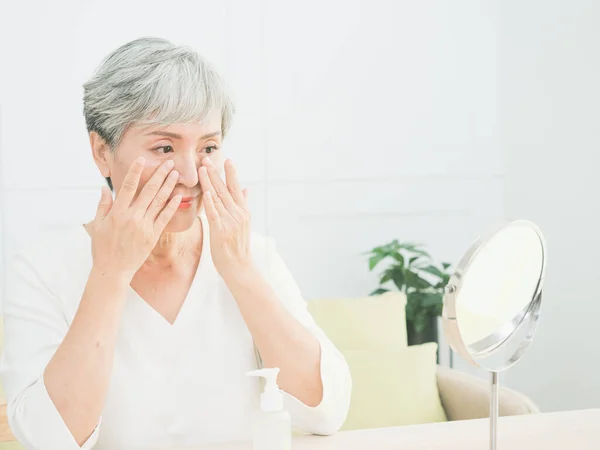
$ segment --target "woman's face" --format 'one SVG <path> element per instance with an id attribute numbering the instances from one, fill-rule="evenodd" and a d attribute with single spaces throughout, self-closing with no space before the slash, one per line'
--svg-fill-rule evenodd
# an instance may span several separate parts
<path id="1" fill-rule="evenodd" d="M 214 164 L 222 170 L 223 160 L 221 153 L 221 117 L 219 113 L 212 113 L 202 123 L 174 124 L 164 127 L 153 126 L 149 127 L 131 126 L 127 130 L 115 152 L 102 148 L 102 141 L 94 132 L 90 137 L 96 162 L 103 176 L 110 177 L 117 195 L 132 163 L 138 158 L 143 156 L 146 160 L 146 166 L 141 176 L 138 194 L 159 166 L 166 160 L 174 160 L 174 170 L 179 171 L 179 181 L 171 195 L 183 195 L 182 204 L 166 228 L 166 232 L 180 232 L 189 229 L 193 224 L 200 211 L 202 201 L 198 173 L 203 158 L 209 157 Z"/>

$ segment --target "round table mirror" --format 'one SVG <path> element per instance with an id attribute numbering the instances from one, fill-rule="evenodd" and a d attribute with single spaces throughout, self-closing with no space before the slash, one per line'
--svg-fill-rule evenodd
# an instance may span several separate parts
<path id="1" fill-rule="evenodd" d="M 444 333 L 451 348 L 469 362 L 491 372 L 490 448 L 496 450 L 496 435 L 498 411 L 498 372 L 507 369 L 519 360 L 531 342 L 539 319 L 542 289 L 546 262 L 546 254 L 544 238 L 538 227 L 530 221 L 519 220 L 503 225 L 472 245 L 458 265 L 446 288 L 442 318 Z"/>

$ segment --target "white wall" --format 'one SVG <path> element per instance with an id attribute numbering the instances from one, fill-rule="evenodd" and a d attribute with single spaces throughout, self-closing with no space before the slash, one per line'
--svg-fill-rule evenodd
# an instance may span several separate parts
<path id="1" fill-rule="evenodd" d="M 2 105 L 0 101 L 0 305 L 1 305 L 4 288 L 6 285 L 6 276 L 5 271 L 6 261 L 5 242 L 6 236 L 4 232 L 5 208 L 4 194 L 5 194 L 3 177 L 1 168 L 3 167 L 2 162 Z M 2 83 L 0 83 L 0 100 L 3 99 L 2 94 L 3 90 Z"/>
<path id="2" fill-rule="evenodd" d="M 600 343 L 597 332 L 600 313 L 600 296 L 598 288 L 598 256 L 600 252 L 600 207 L 598 202 L 600 155 L 600 83 L 600 3 L 593 0 L 566 1 L 556 0 L 502 1 L 501 16 L 501 102 L 502 145 L 505 161 L 505 201 L 507 215 L 514 217 L 526 217 L 538 222 L 546 236 L 549 249 L 549 261 L 539 330 L 530 350 L 509 375 L 511 385 L 530 394 L 546 411 L 600 406 Z"/>
<path id="3" fill-rule="evenodd" d="M 1 61 L 10 61 L 13 69 L 0 71 L 4 92 L 2 149 L 6 220 L 6 251 L 8 255 L 40 227 L 88 221 L 94 211 L 102 181 L 92 163 L 81 110 L 81 85 L 105 54 L 126 41 L 142 35 L 159 35 L 194 46 L 221 69 L 237 93 L 238 107 L 233 133 L 224 146 L 239 166 L 246 185 L 250 186 L 255 229 L 275 236 L 282 253 L 308 298 L 323 296 L 359 296 L 370 292 L 377 284 L 360 253 L 394 238 L 424 242 L 439 259 L 455 261 L 477 235 L 503 217 L 503 168 L 499 142 L 498 61 L 498 2 L 437 0 L 428 2 L 380 0 L 282 2 L 278 0 L 168 2 L 79 1 L 37 2 L 13 2 L 0 34 Z"/>

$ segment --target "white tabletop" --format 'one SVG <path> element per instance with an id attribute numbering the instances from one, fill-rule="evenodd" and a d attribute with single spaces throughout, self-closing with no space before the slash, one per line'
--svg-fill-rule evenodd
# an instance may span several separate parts
<path id="1" fill-rule="evenodd" d="M 489 419 L 474 420 L 343 432 L 328 437 L 310 436 L 297 437 L 293 441 L 293 450 L 451 450 L 479 450 L 489 448 Z M 498 450 L 532 450 L 539 449 L 600 450 L 600 409 L 518 416 L 500 418 L 498 432 Z M 251 450 L 251 443 L 229 443 L 184 450 Z"/>

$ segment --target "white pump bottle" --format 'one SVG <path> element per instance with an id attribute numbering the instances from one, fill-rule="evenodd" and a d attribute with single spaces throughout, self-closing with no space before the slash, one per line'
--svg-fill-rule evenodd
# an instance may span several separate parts
<path id="1" fill-rule="evenodd" d="M 280 368 L 265 368 L 259 370 L 248 372 L 247 376 L 257 376 L 264 377 L 266 381 L 264 392 L 261 394 L 260 409 L 254 418 L 253 429 L 253 450 L 291 450 L 291 421 L 289 413 L 283 409 L 283 396 L 277 384 L 277 378 Z"/>

